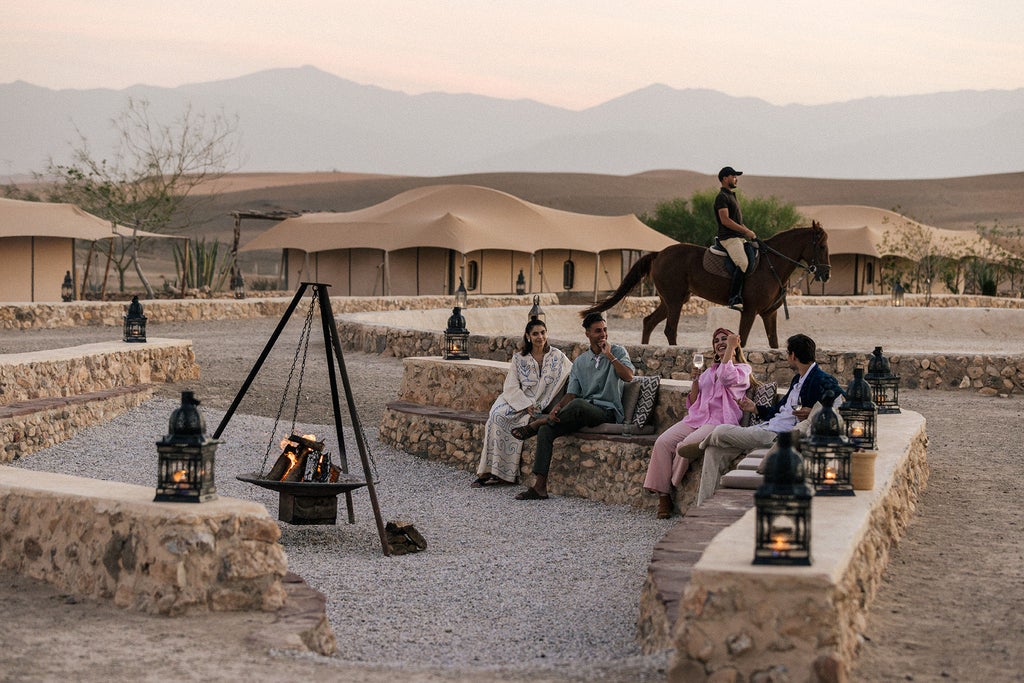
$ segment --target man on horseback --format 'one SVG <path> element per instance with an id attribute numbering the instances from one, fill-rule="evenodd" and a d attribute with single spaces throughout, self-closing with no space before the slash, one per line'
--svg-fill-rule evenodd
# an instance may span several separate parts
<path id="1" fill-rule="evenodd" d="M 734 169 L 729 165 L 719 171 L 718 177 L 721 184 L 721 189 L 714 202 L 715 219 L 718 225 L 717 241 L 727 253 L 736 267 L 729 296 L 728 306 L 736 310 L 741 310 L 743 302 L 743 287 L 749 264 L 749 260 L 746 251 L 746 241 L 758 239 L 755 233 L 743 225 L 742 214 L 735 192 L 741 172 Z"/>

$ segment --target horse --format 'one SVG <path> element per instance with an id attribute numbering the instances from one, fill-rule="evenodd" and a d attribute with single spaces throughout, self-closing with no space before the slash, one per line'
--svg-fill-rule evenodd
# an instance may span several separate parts
<path id="1" fill-rule="evenodd" d="M 655 326 L 666 319 L 665 332 L 669 345 L 676 345 L 678 323 L 682 306 L 694 294 L 714 303 L 727 305 L 731 279 L 723 274 L 713 274 L 704 268 L 705 247 L 687 243 L 680 243 L 641 257 L 627 274 L 618 288 L 611 296 L 580 313 L 581 317 L 591 313 L 606 311 L 624 298 L 646 276 L 650 276 L 661 300 L 656 310 L 644 318 L 642 343 L 647 344 Z M 759 259 L 756 268 L 747 275 L 739 330 L 742 346 L 746 342 L 756 316 L 761 316 L 771 348 L 779 348 L 776 319 L 777 311 L 784 301 L 786 283 L 795 269 L 801 267 L 813 274 L 815 280 L 826 282 L 830 275 L 830 269 L 827 234 L 818 222 L 814 221 L 811 227 L 802 227 L 786 230 L 758 243 Z"/>

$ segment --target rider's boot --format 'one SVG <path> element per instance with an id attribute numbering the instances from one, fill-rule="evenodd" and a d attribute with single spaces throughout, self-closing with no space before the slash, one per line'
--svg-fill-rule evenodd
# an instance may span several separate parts
<path id="1" fill-rule="evenodd" d="M 738 311 L 742 311 L 743 305 L 743 290 L 746 274 L 738 269 L 737 269 L 733 275 L 728 302 L 728 306 L 733 309 Z"/>

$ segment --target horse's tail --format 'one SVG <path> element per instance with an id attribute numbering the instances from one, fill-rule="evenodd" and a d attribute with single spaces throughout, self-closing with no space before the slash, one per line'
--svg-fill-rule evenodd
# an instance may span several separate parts
<path id="1" fill-rule="evenodd" d="M 645 255 L 638 260 L 626 275 L 617 289 L 610 297 L 580 312 L 580 317 L 595 313 L 606 311 L 624 298 L 640 283 L 642 279 L 650 273 L 651 266 L 658 253 L 652 252 Z"/>

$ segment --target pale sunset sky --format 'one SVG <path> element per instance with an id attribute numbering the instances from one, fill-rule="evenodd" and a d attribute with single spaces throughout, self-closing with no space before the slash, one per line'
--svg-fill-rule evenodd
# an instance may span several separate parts
<path id="1" fill-rule="evenodd" d="M 681 0 L 358 0 L 295 0 L 269 3 L 256 0 L 66 0 L 7 0 L 0 15 L 0 84 L 19 80 L 54 89 L 124 88 L 136 84 L 168 87 L 237 77 L 265 69 L 310 65 L 352 81 L 415 94 L 426 92 L 473 93 L 503 98 L 524 98 L 580 110 L 657 82 L 676 88 L 707 88 L 782 104 L 815 104 L 875 96 L 894 96 L 968 89 L 1013 89 L 1024 87 L 1024 3 L 1019 0 L 929 0 L 830 2 L 795 0 L 708 2 Z"/>

